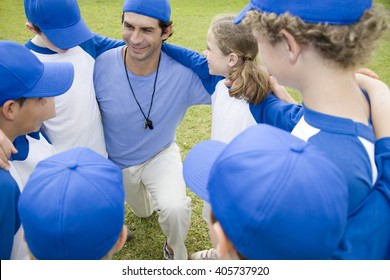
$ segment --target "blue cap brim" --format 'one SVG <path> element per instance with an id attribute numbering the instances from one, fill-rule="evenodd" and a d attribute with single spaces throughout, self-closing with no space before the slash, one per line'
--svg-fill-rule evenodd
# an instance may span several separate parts
<path id="1" fill-rule="evenodd" d="M 210 172 L 214 163 L 226 146 L 225 143 L 213 140 L 208 140 L 200 143 L 193 147 L 188 153 L 184 161 L 183 171 L 183 175 L 186 183 L 189 189 L 190 189 L 202 199 L 207 202 L 210 202 L 208 190 L 207 186 L 208 184 Z"/>
<path id="2" fill-rule="evenodd" d="M 249 4 L 236 16 L 234 20 L 234 24 L 237 24 L 241 23 L 241 22 L 245 17 L 248 11 L 250 11 L 253 7 L 251 3 Z"/>
<path id="3" fill-rule="evenodd" d="M 330 0 L 319 0 L 315 1 L 305 0 L 292 0 L 288 1 L 282 0 L 252 0 L 236 17 L 234 21 L 235 24 L 239 24 L 245 17 L 248 11 L 255 9 L 255 10 L 267 13 L 274 13 L 278 15 L 281 15 L 287 12 L 293 16 L 300 17 L 304 22 L 311 23 L 326 23 L 334 25 L 340 25 L 353 24 L 360 20 L 365 11 L 372 7 L 372 0 L 346 0 L 342 1 Z"/>
<path id="4" fill-rule="evenodd" d="M 28 92 L 22 95 L 27 98 L 40 98 L 56 96 L 64 93 L 70 88 L 73 83 L 74 75 L 74 69 L 71 63 L 48 62 L 44 64 L 44 70 L 40 78 L 32 89 Z"/>
<path id="5" fill-rule="evenodd" d="M 92 38 L 93 34 L 89 29 L 85 22 L 81 18 L 80 21 L 73 25 L 65 28 L 51 29 L 45 29 L 41 28 L 42 31 L 51 42 L 57 47 L 64 50 L 72 48 Z"/>

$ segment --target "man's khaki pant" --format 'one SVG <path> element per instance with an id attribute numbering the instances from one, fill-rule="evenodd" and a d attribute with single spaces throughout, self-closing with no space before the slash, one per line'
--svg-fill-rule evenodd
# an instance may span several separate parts
<path id="1" fill-rule="evenodd" d="M 173 144 L 160 152 L 152 158 L 145 162 L 139 165 L 129 167 L 122 170 L 124 183 L 126 194 L 126 202 L 135 214 L 140 217 L 149 217 L 156 210 L 159 216 L 158 220 L 162 230 L 167 239 L 168 244 L 173 250 L 175 259 L 187 259 L 187 251 L 185 246 L 185 242 L 189 228 L 191 211 L 190 207 L 191 199 L 186 196 L 186 186 L 182 174 L 182 162 L 177 144 Z"/>

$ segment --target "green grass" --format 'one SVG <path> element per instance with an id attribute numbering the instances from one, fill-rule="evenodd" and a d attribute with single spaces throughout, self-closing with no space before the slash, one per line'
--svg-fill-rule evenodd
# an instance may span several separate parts
<path id="1" fill-rule="evenodd" d="M 373 70 L 380 75 L 380 77 L 386 84 L 390 85 L 390 34 L 387 34 L 384 39 L 380 42 L 379 49 L 374 55 L 372 60 L 369 66 L 369 68 Z M 382 5 L 386 8 L 387 12 L 390 12 L 390 0 L 375 0 L 374 2 Z"/>
<path id="2" fill-rule="evenodd" d="M 172 19 L 174 23 L 174 35 L 170 38 L 169 42 L 191 48 L 200 52 L 205 48 L 206 34 L 210 23 L 214 16 L 220 13 L 237 13 L 247 4 L 249 0 L 235 0 L 231 1 L 213 0 L 171 0 L 172 12 Z M 118 259 L 161 259 L 164 237 L 158 224 L 156 214 L 147 219 L 139 219 L 127 208 L 126 215 L 126 223 L 135 233 L 135 238 L 130 243 L 126 244 L 122 251 L 114 258 Z M 113 0 L 78 0 L 83 17 L 91 29 L 98 33 L 115 38 L 121 38 L 121 10 L 123 1 Z M 177 140 L 181 150 L 183 158 L 191 147 L 199 141 L 210 138 L 211 116 L 210 106 L 195 106 L 189 110 L 177 133 Z M 23 25 L 26 21 L 23 8 L 23 1 L 7 0 L 0 0 L 0 40 L 11 40 L 23 43 L 32 36 Z M 189 253 L 206 248 L 211 246 L 209 239 L 207 226 L 201 217 L 202 201 L 189 191 L 187 192 L 192 199 L 192 209 L 191 226 L 186 243 Z M 381 42 L 379 50 L 368 67 L 377 72 L 383 81 L 390 85 L 390 39 Z M 383 4 L 390 11 L 390 0 L 378 0 L 375 2 Z M 299 99 L 298 94 L 293 92 L 295 98 Z"/>

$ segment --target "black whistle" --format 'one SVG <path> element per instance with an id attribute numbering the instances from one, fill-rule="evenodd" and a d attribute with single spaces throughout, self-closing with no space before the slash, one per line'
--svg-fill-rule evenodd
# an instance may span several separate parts
<path id="1" fill-rule="evenodd" d="M 152 130 L 154 128 L 153 125 L 152 121 L 150 119 L 146 118 L 145 120 L 144 127 L 146 129 L 148 128 Z"/>

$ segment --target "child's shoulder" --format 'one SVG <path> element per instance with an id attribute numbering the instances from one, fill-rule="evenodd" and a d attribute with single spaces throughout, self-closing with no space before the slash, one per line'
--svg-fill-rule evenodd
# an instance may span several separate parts
<path id="1" fill-rule="evenodd" d="M 86 41 L 79 45 L 81 48 L 95 59 L 106 52 L 112 49 L 114 49 L 124 45 L 124 41 L 115 39 L 100 35 L 101 34 L 94 33 L 94 36 L 90 39 Z"/>
<path id="2" fill-rule="evenodd" d="M 118 46 L 120 47 L 113 48 L 108 50 L 104 52 L 96 58 L 96 65 L 103 64 L 106 66 L 112 64 L 117 60 L 122 61 L 122 56 L 121 51 L 122 53 L 123 46 Z"/>
<path id="3" fill-rule="evenodd" d="M 183 75 L 192 75 L 193 73 L 193 71 L 189 68 L 185 66 L 170 56 L 168 55 L 163 51 L 161 51 L 160 69 L 169 69 L 169 72 L 172 72 L 177 73 L 177 71 L 181 73 Z"/>
<path id="4" fill-rule="evenodd" d="M 9 198 L 10 196 L 14 196 L 20 193 L 20 191 L 18 186 L 16 182 L 11 175 L 10 172 L 2 169 L 0 169 L 0 197 L 3 198 Z"/>

